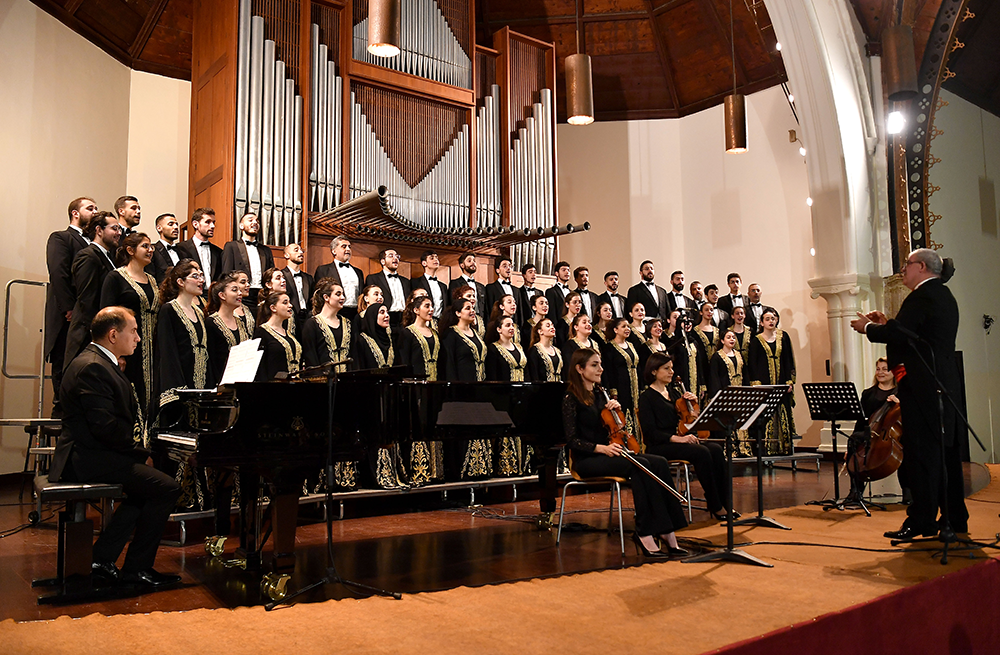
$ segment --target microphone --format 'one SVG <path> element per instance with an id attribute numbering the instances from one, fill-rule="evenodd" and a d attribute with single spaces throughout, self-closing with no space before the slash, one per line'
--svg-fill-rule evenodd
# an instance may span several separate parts
<path id="1" fill-rule="evenodd" d="M 924 339 L 912 330 L 904 326 L 897 321 L 895 323 L 895 327 L 901 334 L 909 339 L 916 341 L 924 341 Z"/>

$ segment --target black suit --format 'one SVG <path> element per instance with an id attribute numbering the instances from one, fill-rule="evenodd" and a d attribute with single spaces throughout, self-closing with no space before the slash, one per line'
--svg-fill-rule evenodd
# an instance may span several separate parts
<path id="1" fill-rule="evenodd" d="M 752 310 L 751 303 L 748 302 L 744 307 L 746 316 L 745 319 L 745 324 L 750 330 L 751 328 L 753 334 L 757 334 L 761 331 L 761 327 L 755 315 Z M 761 304 L 762 310 L 766 305 Z"/>
<path id="2" fill-rule="evenodd" d="M 357 287 L 355 297 L 353 298 L 348 297 L 347 301 L 351 306 L 345 307 L 341 310 L 340 314 L 352 320 L 357 314 L 357 310 L 358 296 L 362 291 L 365 285 L 365 277 L 362 271 L 358 268 L 352 265 L 348 264 L 356 276 L 357 282 Z M 330 278 L 334 280 L 343 287 L 343 283 L 339 269 L 339 262 L 335 261 L 329 264 L 320 265 L 316 270 L 313 277 L 316 284 L 325 278 Z"/>
<path id="3" fill-rule="evenodd" d="M 454 291 L 462 286 L 474 286 L 477 296 L 475 312 L 484 322 L 488 320 L 488 311 L 486 308 L 486 291 L 484 285 L 475 280 L 469 281 L 462 275 L 450 281 L 448 289 L 448 301 L 445 306 L 450 306 L 452 303 L 451 299 Z"/>
<path id="4" fill-rule="evenodd" d="M 220 276 L 222 272 L 222 249 L 213 243 L 208 242 L 211 255 L 211 271 L 202 271 L 206 276 L 206 286 L 217 280 Z M 178 244 L 178 249 L 181 259 L 191 258 L 201 266 L 202 261 L 198 250 L 199 246 L 195 242 L 194 237 Z"/>
<path id="5" fill-rule="evenodd" d="M 51 363 L 54 403 L 58 405 L 60 385 L 63 370 L 67 336 L 70 323 L 66 320 L 65 315 L 74 308 L 76 296 L 72 278 L 72 264 L 77 253 L 89 244 L 80 232 L 68 226 L 65 230 L 53 232 L 49 236 L 46 249 L 46 261 L 49 278 L 46 303 L 44 353 Z"/>
<path id="6" fill-rule="evenodd" d="M 383 271 L 379 271 L 368 276 L 365 281 L 365 286 L 372 285 L 376 285 L 382 289 L 384 304 L 389 310 L 397 299 L 393 296 L 388 279 Z M 403 296 L 399 301 L 402 303 L 405 310 L 405 301 L 411 290 L 410 280 L 402 276 L 397 276 L 401 285 Z M 390 310 L 390 322 L 393 327 L 401 325 L 403 311 L 394 312 Z"/>
<path id="7" fill-rule="evenodd" d="M 731 294 L 718 296 L 717 306 L 727 312 L 731 316 L 733 312 L 734 302 Z M 745 309 L 749 307 L 749 300 L 746 295 L 740 294 L 739 296 L 742 300 L 742 305 Z M 749 325 L 749 316 L 747 322 Z"/>
<path id="8" fill-rule="evenodd" d="M 526 324 L 527 320 L 531 318 L 534 314 L 534 310 L 532 306 L 532 301 L 536 296 L 545 295 L 542 291 L 536 288 L 532 288 L 532 292 L 529 292 L 525 285 L 520 287 L 515 287 L 516 297 L 517 303 L 523 319 L 521 323 L 522 327 Z"/>
<path id="9" fill-rule="evenodd" d="M 636 303 L 641 303 L 644 305 L 646 318 L 660 318 L 665 320 L 669 318 L 668 303 L 667 299 L 668 295 L 665 289 L 659 286 L 654 284 L 655 295 L 643 281 L 629 288 L 627 296 L 627 312 Z"/>
<path id="10" fill-rule="evenodd" d="M 89 344 L 67 367 L 62 385 L 61 394 L 64 416 L 62 433 L 58 440 L 49 475 L 51 482 L 60 480 L 122 484 L 127 497 L 121 504 L 93 548 L 95 562 L 116 562 L 134 528 L 135 532 L 122 569 L 132 574 L 151 568 L 166 522 L 180 494 L 180 487 L 172 478 L 145 464 L 148 452 L 136 444 L 133 435 L 136 418 L 136 406 L 130 382 L 110 357 L 94 344 Z"/>
<path id="11" fill-rule="evenodd" d="M 548 316 L 554 323 L 558 324 L 558 320 L 562 316 L 565 305 L 565 298 L 569 295 L 568 284 L 566 288 L 567 290 L 564 294 L 559 286 L 558 282 L 544 292 L 549 303 L 549 311 Z"/>
<path id="12" fill-rule="evenodd" d="M 296 320 L 301 327 L 311 314 L 311 302 L 314 283 L 313 277 L 304 271 L 300 271 L 302 284 L 302 297 L 299 296 L 297 287 L 294 280 L 294 273 L 286 267 L 281 270 L 285 278 L 286 284 L 286 290 L 292 302 L 293 307 L 296 313 Z"/>
<path id="13" fill-rule="evenodd" d="M 596 308 L 598 301 L 598 295 L 588 290 L 584 290 L 579 287 L 573 291 L 580 294 L 582 303 L 581 313 L 588 315 L 593 319 L 593 313 Z M 588 311 L 588 301 L 590 309 Z"/>
<path id="14" fill-rule="evenodd" d="M 669 318 L 669 313 L 678 308 L 678 304 L 676 296 L 674 294 L 673 289 L 667 292 L 667 309 L 668 311 L 666 316 L 662 316 L 661 318 L 665 319 Z M 697 305 L 693 299 L 681 293 L 685 301 L 685 307 L 692 309 L 695 309 Z"/>
<path id="15" fill-rule="evenodd" d="M 720 308 L 715 308 L 713 311 L 713 318 L 711 322 L 712 325 L 717 328 L 724 329 L 730 326 L 732 322 L 731 316 L 726 312 Z M 751 329 L 752 333 L 756 333 L 748 323 L 747 325 L 748 329 Z"/>
<path id="16" fill-rule="evenodd" d="M 612 294 L 608 290 L 598 296 L 598 303 L 603 302 L 607 302 L 611 305 L 613 318 L 625 317 L 628 307 L 626 298 L 620 294 L 616 293 L 613 296 L 617 299 L 620 306 L 620 310 L 616 308 L 615 303 L 612 301 Z"/>
<path id="17" fill-rule="evenodd" d="M 253 247 L 255 251 L 253 255 L 259 258 L 261 275 L 267 270 L 274 267 L 274 259 L 270 248 L 258 241 L 254 242 L 252 247 L 242 239 L 226 242 L 223 251 L 221 275 L 236 271 L 243 271 L 249 276 L 251 275 L 250 260 L 250 248 Z M 253 310 L 257 307 L 259 291 L 263 287 L 264 279 L 260 280 L 261 287 L 250 288 L 248 296 L 243 303 Z"/>
<path id="18" fill-rule="evenodd" d="M 165 279 L 168 270 L 175 265 L 167 250 L 166 244 L 162 240 L 155 242 L 154 247 L 152 261 L 150 265 L 145 268 L 146 272 L 151 275 L 160 283 Z M 172 248 L 178 257 L 178 261 L 186 256 L 179 251 L 176 243 Z"/>
<path id="19" fill-rule="evenodd" d="M 492 312 L 495 303 L 501 299 L 506 294 L 498 278 L 498 280 L 491 283 L 485 286 L 486 298 L 486 305 L 487 319 Z M 525 319 L 523 310 L 517 290 L 512 284 L 508 284 L 511 291 L 510 295 L 514 297 L 517 307 L 516 313 L 514 318 L 517 325 L 520 326 Z"/>
<path id="20" fill-rule="evenodd" d="M 411 291 L 419 288 L 425 290 L 433 301 L 430 282 L 424 274 L 410 279 Z M 440 317 L 441 314 L 448 305 L 448 288 L 444 283 L 437 279 L 433 280 L 438 288 L 441 295 L 441 310 L 440 314 L 435 307 L 435 317 Z"/>
<path id="21" fill-rule="evenodd" d="M 942 494 L 946 491 L 951 527 L 962 533 L 968 528 L 968 513 L 964 500 L 964 487 L 960 445 L 956 438 L 958 419 L 949 402 L 944 401 L 944 459 L 947 472 L 947 488 L 943 484 L 939 404 L 933 377 L 919 357 L 918 350 L 930 364 L 936 364 L 938 377 L 957 402 L 961 384 L 955 354 L 955 343 L 959 322 L 959 310 L 956 300 L 941 279 L 933 278 L 923 283 L 904 300 L 896 317 L 883 325 L 868 324 L 867 338 L 874 343 L 885 343 L 888 365 L 892 369 L 900 365 L 905 366 L 905 375 L 899 382 L 896 394 L 900 402 L 906 455 L 902 466 L 913 496 L 904 526 L 928 533 L 936 531 Z M 908 328 L 927 343 L 912 344 L 898 327 Z"/>
<path id="22" fill-rule="evenodd" d="M 90 325 L 97 312 L 101 309 L 100 300 L 105 278 L 114 268 L 111 262 L 97 244 L 91 244 L 78 252 L 73 261 L 72 268 L 73 283 L 77 295 L 73 310 L 72 320 L 69 326 L 66 341 L 65 364 L 66 368 L 90 341 Z"/>

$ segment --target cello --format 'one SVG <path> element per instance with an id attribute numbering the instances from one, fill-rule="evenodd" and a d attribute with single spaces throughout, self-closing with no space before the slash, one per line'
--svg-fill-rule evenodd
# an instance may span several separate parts
<path id="1" fill-rule="evenodd" d="M 903 459 L 901 410 L 899 404 L 888 401 L 869 418 L 870 439 L 868 443 L 858 448 L 851 456 L 847 463 L 848 472 L 859 480 L 866 482 L 881 480 L 897 471 Z"/>

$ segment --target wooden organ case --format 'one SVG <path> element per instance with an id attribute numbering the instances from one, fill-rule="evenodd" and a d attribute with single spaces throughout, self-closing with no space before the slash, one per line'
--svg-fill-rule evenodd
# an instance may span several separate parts
<path id="1" fill-rule="evenodd" d="M 454 265 L 460 252 L 471 251 L 486 258 L 501 253 L 511 255 L 516 269 L 529 260 L 547 274 L 556 258 L 555 236 L 582 228 L 558 225 L 555 125 L 555 46 L 504 29 L 494 35 L 492 49 L 475 43 L 474 0 L 401 0 L 401 53 L 393 58 L 379 58 L 367 52 L 368 0 L 206 0 L 194 4 L 190 208 L 212 206 L 218 215 L 214 241 L 220 244 L 235 237 L 239 217 L 250 210 L 260 216 L 261 238 L 279 257 L 284 244 L 298 242 L 306 252 L 308 271 L 333 259 L 328 246 L 334 235 L 352 238 L 355 263 L 366 273 L 380 270 L 375 255 L 382 247 L 394 247 L 402 255 L 401 274 L 419 274 L 419 254 L 426 249 L 437 249 L 445 265 Z M 480 266 L 481 277 L 493 276 L 493 266 Z"/>

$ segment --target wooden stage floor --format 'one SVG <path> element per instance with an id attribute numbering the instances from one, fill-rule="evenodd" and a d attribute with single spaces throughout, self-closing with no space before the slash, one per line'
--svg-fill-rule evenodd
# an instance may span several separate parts
<path id="1" fill-rule="evenodd" d="M 432 591 L 635 566 L 643 563 L 626 540 L 626 556 L 622 558 L 618 539 L 605 533 L 609 495 L 606 491 L 571 496 L 567 502 L 567 522 L 577 529 L 564 533 L 562 546 L 555 547 L 555 532 L 538 531 L 533 522 L 539 506 L 528 490 L 521 486 L 518 502 L 510 502 L 510 489 L 478 490 L 476 500 L 484 505 L 474 509 L 461 506 L 468 493 L 452 492 L 446 504 L 437 493 L 348 501 L 346 519 L 333 522 L 333 541 L 337 567 L 344 578 L 404 593 Z M 30 588 L 31 579 L 54 576 L 57 532 L 49 525 L 30 527 L 0 541 L 0 618 L 20 621 L 85 616 L 96 612 L 107 615 L 260 605 L 259 575 L 223 566 L 222 560 L 232 556 L 233 543 L 222 558 L 209 558 L 200 541 L 209 523 L 189 524 L 187 547 L 161 546 L 156 565 L 159 571 L 181 573 L 184 583 L 178 588 L 127 599 L 59 607 L 35 605 L 39 590 Z M 794 506 L 833 495 L 832 464 L 824 463 L 821 472 L 775 468 L 765 472 L 765 506 L 769 509 Z M 318 512 L 306 509 L 297 534 L 297 563 L 290 590 L 322 577 L 326 568 L 325 527 Z M 17 505 L 18 485 L 9 483 L 0 489 L 0 531 L 25 523 L 32 504 Z M 734 482 L 735 506 L 746 516 L 756 509 L 756 480 L 752 467 L 741 467 Z M 330 585 L 313 592 L 300 600 L 310 602 L 355 596 L 347 587 Z M 983 467 L 966 465 L 967 494 L 988 485 L 990 476 Z M 695 510 L 694 522 L 706 525 L 707 513 Z M 632 516 L 625 512 L 625 530 L 631 531 Z M 841 478 L 841 493 L 846 493 L 846 478 Z M 622 500 L 628 508 L 632 500 L 627 494 Z M 694 483 L 696 497 L 701 489 Z"/>

